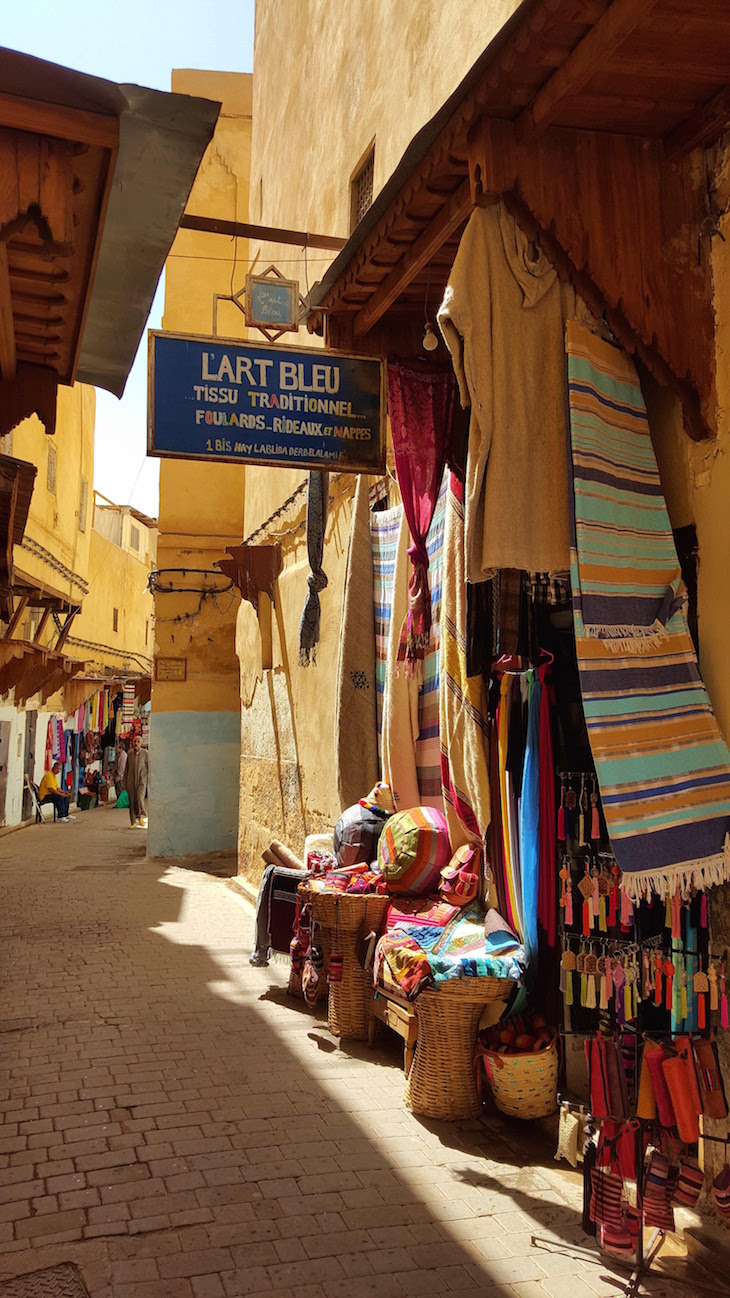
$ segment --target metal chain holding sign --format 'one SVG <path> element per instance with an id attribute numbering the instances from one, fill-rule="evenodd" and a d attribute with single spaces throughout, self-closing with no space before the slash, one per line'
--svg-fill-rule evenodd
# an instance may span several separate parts
<path id="1" fill-rule="evenodd" d="M 306 529 L 307 551 L 311 570 L 307 579 L 309 589 L 300 624 L 300 665 L 305 666 L 316 662 L 316 646 L 319 641 L 321 608 L 319 594 L 327 587 L 328 579 L 322 567 L 328 504 L 329 474 L 323 471 L 310 471 L 308 483 Z"/>

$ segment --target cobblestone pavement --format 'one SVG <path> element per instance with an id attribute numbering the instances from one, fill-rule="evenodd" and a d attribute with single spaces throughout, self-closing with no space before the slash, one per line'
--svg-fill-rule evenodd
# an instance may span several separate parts
<path id="1" fill-rule="evenodd" d="M 423 1123 L 405 1111 L 398 1041 L 339 1049 L 323 1023 L 285 995 L 285 966 L 251 969 L 252 909 L 220 881 L 189 869 L 146 862 L 144 833 L 127 829 L 127 813 L 101 807 L 66 826 L 46 824 L 0 838 L 2 985 L 0 1019 L 0 1280 L 63 1261 L 78 1263 L 92 1298 L 289 1298 L 398 1298 L 402 1295 L 483 1295 L 487 1298 L 590 1298 L 627 1293 L 626 1274 L 610 1270 L 579 1231 L 580 1183 L 496 1121 L 449 1124 Z M 643 1293 L 669 1293 L 656 1278 Z"/>

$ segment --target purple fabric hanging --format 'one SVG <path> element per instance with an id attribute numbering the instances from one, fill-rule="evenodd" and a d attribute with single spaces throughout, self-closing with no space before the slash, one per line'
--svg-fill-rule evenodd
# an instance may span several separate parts
<path id="1" fill-rule="evenodd" d="M 391 361 L 388 365 L 388 403 L 397 476 L 412 542 L 409 552 L 413 568 L 409 589 L 408 613 L 400 634 L 398 662 L 405 664 L 406 675 L 414 675 L 421 670 L 431 631 L 431 603 L 428 576 L 429 559 L 425 540 L 431 523 L 442 478 L 455 406 L 455 378 L 452 370 L 425 364 Z"/>

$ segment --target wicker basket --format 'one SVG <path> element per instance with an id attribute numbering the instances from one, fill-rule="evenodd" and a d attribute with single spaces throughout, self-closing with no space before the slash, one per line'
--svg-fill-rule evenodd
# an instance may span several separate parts
<path id="1" fill-rule="evenodd" d="M 557 1090 L 559 1065 L 558 1042 L 556 1034 L 548 1048 L 540 1052 L 506 1055 L 485 1049 L 482 1053 L 484 1064 L 497 1108 L 507 1115 L 527 1120 L 531 1120 L 551 1115 L 557 1110 Z"/>
<path id="2" fill-rule="evenodd" d="M 328 1026 L 333 1035 L 344 1039 L 367 1040 L 369 1018 L 373 992 L 372 971 L 363 970 L 358 961 L 356 951 L 356 936 L 364 920 L 378 933 L 383 929 L 390 899 L 387 895 L 326 893 L 302 883 L 298 890 L 303 903 L 311 906 L 313 920 L 321 931 L 327 954 L 337 949 L 343 956 L 342 981 L 329 984 L 328 1013 Z"/>
<path id="3" fill-rule="evenodd" d="M 412 1002 L 418 1018 L 418 1036 L 414 1062 L 408 1077 L 405 1094 L 405 1105 L 420 1116 L 451 1121 L 479 1116 L 482 1108 L 476 1084 L 473 1059 L 479 1023 L 485 1003 L 506 1000 L 512 986 L 512 980 L 487 977 L 445 981 L 437 991 L 424 991 Z"/>

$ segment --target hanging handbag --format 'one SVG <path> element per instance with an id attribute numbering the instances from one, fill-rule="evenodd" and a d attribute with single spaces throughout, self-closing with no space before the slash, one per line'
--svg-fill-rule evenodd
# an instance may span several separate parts
<path id="1" fill-rule="evenodd" d="M 623 1180 L 612 1168 L 594 1167 L 591 1172 L 591 1196 L 589 1213 L 591 1221 L 620 1231 L 623 1223 Z"/>
<path id="2" fill-rule="evenodd" d="M 704 1175 L 696 1159 L 686 1155 L 680 1158 L 677 1182 L 674 1191 L 673 1202 L 684 1207 L 694 1208 L 698 1202 L 704 1181 Z"/>
<path id="3" fill-rule="evenodd" d="M 675 1185 L 675 1177 L 672 1173 L 669 1159 L 662 1151 L 655 1147 L 649 1147 L 645 1167 L 642 1207 L 644 1225 L 666 1232 L 674 1231 L 674 1214 L 672 1203 Z"/>
<path id="4" fill-rule="evenodd" d="M 696 1065 L 702 1111 L 706 1117 L 722 1120 L 728 1116 L 728 1108 L 720 1066 L 716 1042 L 711 1039 L 695 1039 L 692 1044 Z"/>
<path id="5" fill-rule="evenodd" d="M 723 1167 L 720 1172 L 714 1179 L 712 1185 L 712 1196 L 718 1211 L 723 1218 L 730 1218 L 730 1168 L 727 1163 L 727 1141 L 725 1141 L 725 1159 Z"/>
<path id="6" fill-rule="evenodd" d="M 663 1066 L 667 1056 L 662 1047 L 647 1052 L 645 1048 L 644 1058 L 650 1075 L 659 1121 L 664 1127 L 673 1128 L 676 1124 L 674 1111 L 668 1087 L 664 1075 Z"/>
<path id="7" fill-rule="evenodd" d="M 600 1228 L 599 1244 L 603 1250 L 618 1258 L 631 1260 L 636 1256 L 641 1219 L 638 1209 L 630 1205 L 625 1205 L 621 1227 L 615 1227 L 606 1224 Z"/>
<path id="8" fill-rule="evenodd" d="M 686 1051 L 664 1059 L 662 1067 L 666 1084 L 675 1116 L 677 1130 L 681 1141 L 687 1144 L 697 1143 L 700 1134 L 698 1117 L 699 1113 L 699 1093 L 695 1099 L 696 1085 L 694 1075 L 694 1061 L 690 1062 Z"/>
<path id="9" fill-rule="evenodd" d="M 588 1070 L 591 1114 L 597 1118 L 605 1118 L 611 1116 L 610 1103 L 606 1065 L 606 1040 L 599 1035 L 588 1038 L 585 1042 L 585 1048 Z"/>

